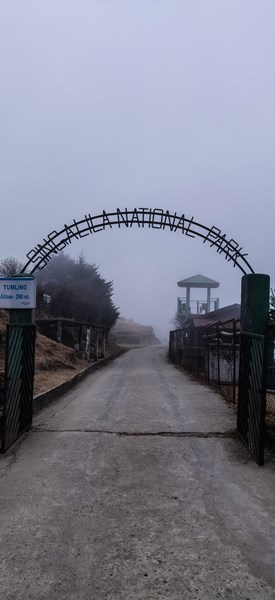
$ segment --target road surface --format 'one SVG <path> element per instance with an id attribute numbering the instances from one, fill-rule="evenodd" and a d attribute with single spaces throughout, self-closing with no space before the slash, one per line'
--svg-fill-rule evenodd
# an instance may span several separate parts
<path id="1" fill-rule="evenodd" d="M 213 600 L 217 598 L 232 600 L 275 600 L 275 462 L 271 460 L 261 469 L 255 464 L 239 440 L 234 437 L 235 412 L 219 395 L 196 383 L 167 361 L 165 347 L 133 349 L 91 376 L 62 398 L 35 417 L 33 430 L 7 455 L 0 459 L 0 496 L 1 506 L 0 539 L 1 575 L 0 598 L 4 600 Z"/>

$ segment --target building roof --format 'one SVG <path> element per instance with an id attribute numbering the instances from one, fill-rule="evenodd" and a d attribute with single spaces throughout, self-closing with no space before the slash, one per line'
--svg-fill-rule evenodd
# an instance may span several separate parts
<path id="1" fill-rule="evenodd" d="M 200 327 L 213 324 L 220 322 L 226 322 L 234 319 L 236 320 L 240 319 L 241 309 L 241 305 L 236 303 L 231 305 L 221 308 L 215 311 L 210 312 L 206 314 L 198 315 L 190 318 L 189 322 L 192 320 L 194 327 Z"/>
<path id="2" fill-rule="evenodd" d="M 177 284 L 180 287 L 207 288 L 215 288 L 219 287 L 220 283 L 203 275 L 198 274 L 189 278 L 178 281 Z"/>

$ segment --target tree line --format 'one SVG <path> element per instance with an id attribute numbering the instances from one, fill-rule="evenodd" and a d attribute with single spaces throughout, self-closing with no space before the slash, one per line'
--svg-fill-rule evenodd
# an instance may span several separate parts
<path id="1" fill-rule="evenodd" d="M 113 282 L 108 281 L 101 277 L 97 266 L 88 263 L 83 253 L 75 260 L 62 252 L 53 258 L 43 270 L 36 272 L 37 288 L 37 309 L 40 313 L 46 310 L 49 316 L 70 319 L 102 325 L 110 329 L 115 323 L 119 315 L 119 309 L 113 303 Z M 14 276 L 20 274 L 23 266 L 16 258 L 8 257 L 0 262 L 0 276 Z"/>

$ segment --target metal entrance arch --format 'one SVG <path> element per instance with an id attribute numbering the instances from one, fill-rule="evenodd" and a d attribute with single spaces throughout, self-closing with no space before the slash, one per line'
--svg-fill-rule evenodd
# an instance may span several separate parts
<path id="1" fill-rule="evenodd" d="M 158 208 L 147 208 L 121 209 L 117 208 L 113 213 L 103 210 L 101 214 L 92 216 L 88 214 L 78 221 L 74 220 L 70 225 L 64 224 L 63 229 L 52 231 L 39 243 L 27 253 L 27 261 L 23 269 L 22 273 L 28 272 L 33 273 L 37 269 L 41 271 L 54 256 L 71 244 L 73 239 L 80 239 L 117 226 L 121 228 L 148 228 L 161 230 L 168 229 L 173 233 L 177 232 L 191 238 L 199 237 L 204 242 L 215 248 L 217 253 L 222 254 L 226 260 L 239 268 L 243 274 L 254 272 L 247 259 L 247 255 L 240 244 L 228 236 L 219 228 L 214 226 L 209 227 L 196 221 L 193 216 L 189 218 L 184 214 Z"/>
<path id="2" fill-rule="evenodd" d="M 78 221 L 74 220 L 70 225 L 64 224 L 63 229 L 52 231 L 38 244 L 27 253 L 27 261 L 22 272 L 22 277 L 26 272 L 34 273 L 37 269 L 42 270 L 52 258 L 71 244 L 73 239 L 80 239 L 116 226 L 120 228 L 142 228 L 146 227 L 159 230 L 168 229 L 173 233 L 177 232 L 191 238 L 199 237 L 206 243 L 215 249 L 217 253 L 222 254 L 227 262 L 231 262 L 234 267 L 238 267 L 243 275 L 242 314 L 248 306 L 247 318 L 242 318 L 242 331 L 254 334 L 265 334 L 265 325 L 258 330 L 256 313 L 259 314 L 262 310 L 265 316 L 268 312 L 268 276 L 263 276 L 265 280 L 265 290 L 261 300 L 258 296 L 257 289 L 259 275 L 255 274 L 247 259 L 247 255 L 240 244 L 228 236 L 219 228 L 214 226 L 209 227 L 198 222 L 192 217 L 186 217 L 185 213 L 179 213 L 157 208 L 135 208 L 131 210 L 118 208 L 113 212 L 108 212 L 104 210 L 99 214 L 92 216 L 90 213 Z M 253 344 L 248 345 L 242 344 L 240 360 L 242 380 L 240 388 L 238 430 L 259 464 L 262 464 L 263 419 L 265 410 L 263 385 L 266 366 L 265 360 L 259 361 L 257 379 L 261 384 L 261 395 L 257 390 L 257 397 L 261 399 L 261 407 L 258 411 L 255 402 L 250 402 L 255 395 L 255 390 L 253 385 L 255 354 Z M 253 427 L 253 448 L 251 448 L 251 431 Z M 243 365 L 249 364 L 249 369 L 245 369 Z M 252 287 L 248 282 L 252 280 Z"/>

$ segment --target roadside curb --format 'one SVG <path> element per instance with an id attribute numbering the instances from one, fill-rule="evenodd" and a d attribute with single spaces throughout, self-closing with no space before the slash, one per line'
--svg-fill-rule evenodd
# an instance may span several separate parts
<path id="1" fill-rule="evenodd" d="M 33 413 L 34 415 L 47 406 L 52 402 L 71 389 L 76 385 L 83 380 L 89 375 L 95 371 L 99 369 L 128 351 L 126 348 L 121 348 L 118 352 L 96 362 L 76 374 L 70 379 L 65 381 L 57 386 L 39 394 L 35 395 L 33 398 Z"/>

